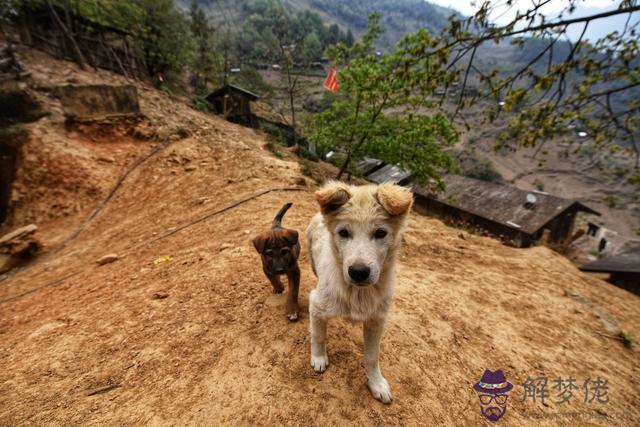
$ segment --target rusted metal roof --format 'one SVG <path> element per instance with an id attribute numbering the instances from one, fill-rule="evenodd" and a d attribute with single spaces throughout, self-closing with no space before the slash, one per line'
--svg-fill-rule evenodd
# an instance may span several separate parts
<path id="1" fill-rule="evenodd" d="M 227 84 L 227 85 L 215 90 L 205 97 L 207 100 L 221 96 L 222 96 L 232 91 L 239 93 L 248 97 L 253 101 L 257 100 L 259 97 L 258 95 L 242 88 L 231 84 Z"/>
<path id="2" fill-rule="evenodd" d="M 442 203 L 469 213 L 523 232 L 530 235 L 534 234 L 559 215 L 570 209 L 600 215 L 599 213 L 576 200 L 566 199 L 549 195 L 545 193 L 527 191 L 511 186 L 497 184 L 466 177 L 453 175 L 448 175 L 443 178 L 447 188 L 443 193 L 435 194 L 414 185 L 414 192 L 428 198 L 434 199 Z M 534 203 L 528 203 L 528 194 L 530 199 L 536 198 Z"/>
<path id="3" fill-rule="evenodd" d="M 370 174 L 366 178 L 370 181 L 379 184 L 386 182 L 392 182 L 390 183 L 401 184 L 407 182 L 411 175 L 411 173 L 403 170 L 396 166 L 390 165 L 386 165 L 381 168 Z"/>
<path id="4" fill-rule="evenodd" d="M 640 274 L 640 246 L 636 247 L 612 256 L 606 257 L 581 266 L 579 270 L 593 272 L 618 273 L 636 273 Z"/>

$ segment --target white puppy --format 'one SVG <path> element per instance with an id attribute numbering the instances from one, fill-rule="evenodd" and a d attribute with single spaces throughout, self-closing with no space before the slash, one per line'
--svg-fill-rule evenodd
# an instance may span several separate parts
<path id="1" fill-rule="evenodd" d="M 381 374 L 378 361 L 380 340 L 393 295 L 395 279 L 394 265 L 407 217 L 413 202 L 412 193 L 406 188 L 390 184 L 358 186 L 351 186 L 338 182 L 330 182 L 314 193 L 322 211 L 313 217 L 306 231 L 313 270 L 318 278 L 317 287 L 310 292 L 311 365 L 316 372 L 324 372 L 329 363 L 326 347 L 327 320 L 337 316 L 363 322 L 365 365 L 369 388 L 375 398 L 385 403 L 390 403 L 392 398 L 389 384 Z"/>

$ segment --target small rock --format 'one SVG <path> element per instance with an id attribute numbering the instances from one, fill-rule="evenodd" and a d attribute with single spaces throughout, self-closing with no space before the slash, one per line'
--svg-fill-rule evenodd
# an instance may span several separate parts
<path id="1" fill-rule="evenodd" d="M 34 256 L 40 249 L 42 245 L 33 235 L 37 229 L 37 225 L 31 224 L 17 229 L 5 235 L 0 238 L 0 274 L 10 270 Z"/>
<path id="2" fill-rule="evenodd" d="M 169 295 L 168 293 L 163 291 L 159 291 L 154 293 L 153 296 L 154 299 L 164 299 L 168 297 Z"/>
<path id="3" fill-rule="evenodd" d="M 458 237 L 464 240 L 466 239 L 464 234 L 463 233 L 459 233 Z"/>
<path id="4" fill-rule="evenodd" d="M 19 228 L 5 235 L 0 238 L 0 245 L 5 244 L 13 240 L 16 240 L 28 236 L 32 234 L 37 230 L 37 226 L 34 224 L 29 224 L 29 225 Z"/>
<path id="5" fill-rule="evenodd" d="M 106 156 L 99 156 L 98 158 L 97 156 L 97 161 L 103 162 L 106 163 L 114 163 L 115 161 L 116 160 L 112 157 Z"/>
<path id="6" fill-rule="evenodd" d="M 198 168 L 194 165 L 189 165 L 187 166 L 183 169 L 187 172 L 193 171 L 197 169 Z"/>
<path id="7" fill-rule="evenodd" d="M 116 261 L 121 258 L 116 254 L 115 253 L 111 254 L 107 254 L 100 258 L 96 261 L 98 265 L 103 265 L 111 263 Z"/>
<path id="8" fill-rule="evenodd" d="M 295 184 L 296 185 L 306 187 L 308 184 L 305 178 L 301 177 L 300 177 L 296 179 Z"/>
<path id="9" fill-rule="evenodd" d="M 234 246 L 233 244 L 229 243 L 223 243 L 219 248 L 219 252 L 223 251 L 227 249 L 233 248 Z"/>

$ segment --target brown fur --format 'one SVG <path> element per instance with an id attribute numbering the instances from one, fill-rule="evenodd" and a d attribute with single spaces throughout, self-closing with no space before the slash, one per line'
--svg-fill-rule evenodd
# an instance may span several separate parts
<path id="1" fill-rule="evenodd" d="M 281 293 L 285 290 L 280 278 L 281 275 L 286 274 L 288 279 L 289 291 L 287 298 L 286 308 L 287 316 L 290 321 L 297 321 L 299 317 L 298 297 L 300 277 L 300 270 L 297 262 L 300 252 L 300 245 L 298 239 L 298 232 L 294 230 L 282 228 L 278 223 L 273 226 L 271 230 L 263 232 L 256 236 L 252 242 L 257 251 L 261 255 L 263 271 L 273 286 L 274 293 Z"/>

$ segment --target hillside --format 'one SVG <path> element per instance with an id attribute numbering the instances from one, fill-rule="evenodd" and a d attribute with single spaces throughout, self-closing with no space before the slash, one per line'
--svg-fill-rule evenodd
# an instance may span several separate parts
<path id="1" fill-rule="evenodd" d="M 412 213 L 400 264 L 396 299 L 382 345 L 382 367 L 393 388 L 395 401 L 387 407 L 372 399 L 365 387 L 360 326 L 341 321 L 331 323 L 329 349 L 332 365 L 324 375 L 316 375 L 309 366 L 308 315 L 292 325 L 283 316 L 284 296 L 272 294 L 249 239 L 267 227 L 276 211 L 284 202 L 295 202 L 283 223 L 302 231 L 316 210 L 312 184 L 291 154 L 278 159 L 265 149 L 265 135 L 191 109 L 182 101 L 145 85 L 102 71 L 80 72 L 72 65 L 23 48 L 17 53 L 34 78 L 28 89 L 50 114 L 24 127 L 29 135 L 16 181 L 22 195 L 20 208 L 10 221 L 16 226 L 27 220 L 37 223 L 46 252 L 23 269 L 0 277 L 0 385 L 0 424 L 305 424 L 478 425 L 481 421 L 476 395 L 471 387 L 486 369 L 503 369 L 513 386 L 505 425 L 575 425 L 576 418 L 590 425 L 632 425 L 640 418 L 639 349 L 628 349 L 611 336 L 617 328 L 640 336 L 640 298 L 578 271 L 568 260 L 544 247 L 522 250 L 505 247 L 496 241 L 447 227 L 438 221 Z M 54 87 L 69 84 L 136 84 L 145 119 L 137 124 L 111 123 L 66 126 Z M 609 381 L 609 403 L 584 403 L 579 396 L 568 405 L 523 401 L 523 383 L 529 377 L 572 376 L 580 381 L 598 376 Z M 302 254 L 301 304 L 305 309 L 314 280 L 305 248 Z M 98 266 L 95 261 L 109 252 L 122 257 L 114 263 Z M 149 158 L 130 169 L 143 155 Z"/>
<path id="2" fill-rule="evenodd" d="M 308 10 L 318 14 L 327 25 L 336 24 L 344 30 L 351 29 L 358 37 L 366 30 L 368 15 L 378 10 L 383 16 L 381 23 L 386 30 L 377 44 L 382 48 L 391 48 L 404 35 L 422 28 L 426 28 L 436 34 L 447 25 L 447 17 L 457 12 L 451 9 L 446 8 L 421 0 L 377 0 L 373 1 L 351 0 L 283 0 L 284 5 L 294 11 L 303 11 Z M 209 14 L 219 26 L 228 25 L 228 22 L 243 22 L 248 16 L 246 12 L 249 5 L 254 6 L 269 1 L 253 0 L 236 1 L 222 0 L 199 0 L 198 2 Z M 191 4 L 191 0 L 178 0 L 185 9 Z"/>

